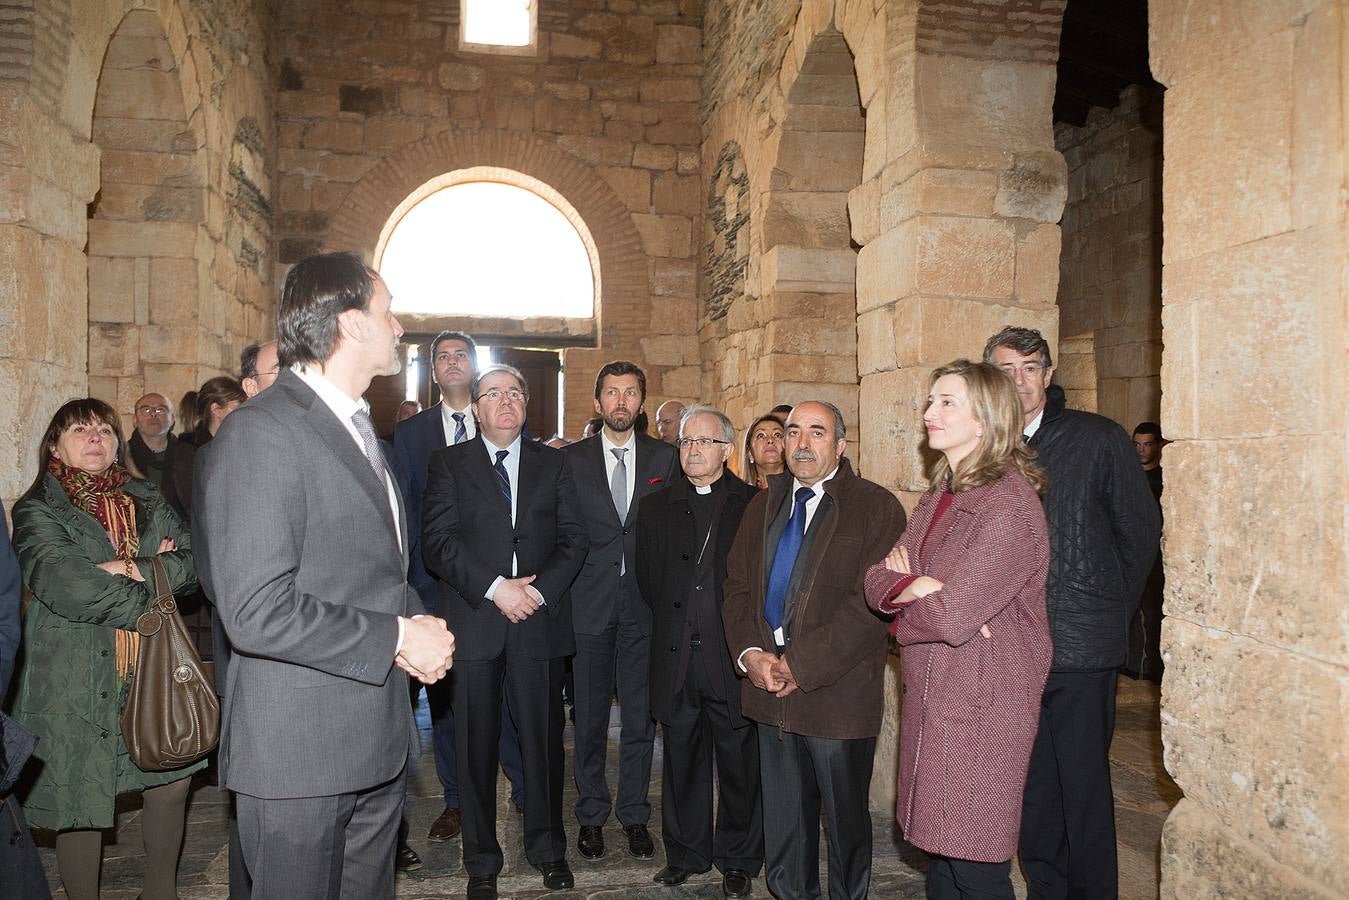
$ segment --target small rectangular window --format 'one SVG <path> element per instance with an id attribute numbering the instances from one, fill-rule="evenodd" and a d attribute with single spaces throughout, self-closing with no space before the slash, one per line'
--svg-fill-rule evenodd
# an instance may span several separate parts
<path id="1" fill-rule="evenodd" d="M 535 55 L 537 48 L 537 0 L 460 0 L 460 50 L 472 52 L 520 55 Z"/>

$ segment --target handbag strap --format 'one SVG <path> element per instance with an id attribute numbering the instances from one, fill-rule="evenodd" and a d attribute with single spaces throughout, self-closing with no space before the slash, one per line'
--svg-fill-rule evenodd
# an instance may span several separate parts
<path id="1" fill-rule="evenodd" d="M 154 607 L 158 607 L 163 601 L 172 599 L 173 595 L 168 576 L 164 566 L 156 555 L 151 560 L 155 593 Z"/>

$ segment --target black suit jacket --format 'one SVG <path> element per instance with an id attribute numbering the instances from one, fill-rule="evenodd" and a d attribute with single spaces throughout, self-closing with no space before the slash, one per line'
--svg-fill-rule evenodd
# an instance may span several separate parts
<path id="1" fill-rule="evenodd" d="M 410 562 L 408 576 L 409 583 L 416 589 L 426 609 L 443 616 L 445 611 L 438 607 L 438 594 L 435 582 L 424 566 L 421 542 L 422 503 L 426 485 L 428 465 L 432 454 L 447 445 L 444 432 L 442 405 L 438 403 L 396 425 L 390 462 L 406 504 L 409 527 Z"/>
<path id="2" fill-rule="evenodd" d="M 562 448 L 572 471 L 580 501 L 580 510 L 589 538 L 589 552 L 573 587 L 573 603 L 576 632 L 584 634 L 599 634 L 608 627 L 624 580 L 635 587 L 637 515 L 642 498 L 671 485 L 679 473 L 678 457 L 672 446 L 638 432 L 635 447 L 636 476 L 633 496 L 628 508 L 626 521 L 620 522 L 612 501 L 601 436 L 597 435 Z M 650 613 L 644 603 L 635 605 L 646 629 L 650 628 Z M 626 562 L 626 576 L 620 577 L 621 562 Z"/>
<path id="3" fill-rule="evenodd" d="M 517 642 L 532 658 L 545 659 L 570 655 L 575 649 L 569 591 L 586 554 L 587 538 L 577 512 L 576 490 L 560 451 L 526 439 L 521 441 L 518 483 L 512 486 L 516 499 L 516 521 L 512 525 L 481 436 L 437 451 L 431 455 L 423 499 L 422 548 L 426 568 L 438 579 L 439 605 L 456 637 L 456 657 L 468 660 L 493 659 L 502 653 L 508 641 Z M 484 595 L 498 575 L 510 578 L 513 552 L 517 561 L 517 576 L 538 575 L 532 585 L 545 597 L 546 605 L 523 622 L 515 625 Z"/>
<path id="4" fill-rule="evenodd" d="M 650 700 L 653 717 L 668 724 L 673 713 L 677 673 L 681 656 L 688 652 L 687 620 L 692 611 L 689 599 L 697 557 L 700 550 L 690 500 L 694 490 L 687 478 L 680 477 L 667 489 L 645 497 L 640 505 L 637 527 L 637 577 L 642 595 L 652 612 L 652 636 L 650 660 Z M 726 496 L 716 525 L 715 542 L 705 551 L 712 554 L 716 607 L 720 610 L 726 573 L 726 560 L 747 504 L 758 490 L 725 471 L 724 476 Z M 732 719 L 737 725 L 746 724 L 740 713 L 740 687 L 727 646 L 719 613 L 713 620 L 714 632 L 700 631 L 704 659 L 713 663 Z"/>

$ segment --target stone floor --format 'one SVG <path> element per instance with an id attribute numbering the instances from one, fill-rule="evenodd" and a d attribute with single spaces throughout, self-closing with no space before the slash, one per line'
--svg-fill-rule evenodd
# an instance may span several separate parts
<path id="1" fill-rule="evenodd" d="M 1159 695 L 1156 686 L 1120 679 L 1118 725 L 1112 751 L 1120 852 L 1121 898 L 1139 900 L 1157 897 L 1159 839 L 1163 820 L 1181 794 L 1164 770 L 1158 726 Z M 650 878 L 664 862 L 659 840 L 660 747 L 658 743 L 654 773 L 652 829 L 657 838 L 657 859 L 643 863 L 623 854 L 622 832 L 613 821 L 606 827 L 607 857 L 592 864 L 570 854 L 577 884 L 574 891 L 550 893 L 541 890 L 540 877 L 524 858 L 518 826 L 505 789 L 501 792 L 498 822 L 507 861 L 500 882 L 501 896 L 521 899 L 545 896 L 559 900 L 622 898 L 673 900 L 721 897 L 716 873 L 692 878 L 681 888 L 657 887 Z M 424 860 L 424 868 L 398 877 L 399 898 L 447 898 L 464 896 L 466 878 L 461 868 L 459 841 L 431 845 L 423 839 L 431 822 L 441 811 L 440 791 L 428 750 L 414 769 L 407 814 L 411 827 L 411 844 Z M 228 896 L 223 802 L 217 789 L 203 784 L 194 788 L 188 814 L 187 836 L 180 866 L 180 896 L 185 900 L 212 900 Z M 891 815 L 875 816 L 875 842 L 871 897 L 901 900 L 923 897 L 924 856 L 899 839 Z M 102 896 L 108 900 L 130 900 L 138 895 L 142 857 L 139 799 L 128 796 L 105 850 Z M 51 833 L 37 834 L 55 898 L 65 898 L 56 874 Z M 418 711 L 424 746 L 430 748 L 424 706 Z M 756 881 L 756 896 L 769 896 L 761 880 Z M 1017 877 L 1017 897 L 1024 897 L 1024 886 Z M 617 756 L 615 743 L 609 755 L 612 768 Z M 617 738 L 616 710 L 610 739 Z M 573 819 L 566 817 L 574 840 Z M 575 796 L 567 796 L 567 810 Z"/>

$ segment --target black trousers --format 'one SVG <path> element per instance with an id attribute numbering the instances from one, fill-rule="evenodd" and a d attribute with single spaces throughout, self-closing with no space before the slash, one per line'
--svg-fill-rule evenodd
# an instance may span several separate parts
<path id="1" fill-rule="evenodd" d="M 1115 722 L 1115 670 L 1087 672 L 1050 672 L 1042 699 L 1040 722 L 1032 752 L 1024 795 L 1019 849 L 1031 900 L 1061 900 L 1078 897 L 1084 900 L 1109 900 L 1118 896 L 1118 872 L 1114 810 L 1109 753 Z"/>
<path id="2" fill-rule="evenodd" d="M 498 874 L 503 867 L 503 854 L 496 835 L 496 796 L 503 686 L 518 729 L 525 784 L 524 845 L 528 861 L 535 866 L 566 859 L 566 838 L 562 821 L 562 800 L 564 775 L 562 690 L 563 658 L 535 659 L 508 643 L 503 655 L 491 660 L 455 660 L 454 702 L 464 867 L 469 875 Z"/>
<path id="3" fill-rule="evenodd" d="M 576 634 L 576 652 L 573 662 L 575 696 L 574 769 L 578 795 L 575 817 L 581 826 L 603 826 L 614 806 L 605 772 L 610 715 L 616 680 L 621 726 L 619 746 L 619 776 L 617 794 L 617 816 L 622 825 L 645 825 L 650 817 L 649 789 L 656 727 L 650 711 L 649 688 L 650 633 L 637 618 L 635 604 L 643 603 L 633 587 L 616 601 L 615 620 L 600 635 Z"/>
<path id="4" fill-rule="evenodd" d="M 763 807 L 766 883 L 776 900 L 818 900 L 821 896 L 819 873 L 819 823 L 823 805 L 829 842 L 829 900 L 864 900 L 868 896 L 872 853 L 872 829 L 868 801 L 876 738 L 847 740 L 820 738 L 782 732 L 775 726 L 759 724 L 758 729 Z"/>
<path id="5" fill-rule="evenodd" d="M 666 749 L 663 768 L 663 840 L 668 864 L 693 872 L 707 872 L 714 864 L 720 872 L 733 867 L 757 876 L 764 858 L 758 758 L 758 734 L 753 724 L 734 725 L 725 699 L 716 697 L 710 686 L 700 648 L 692 651 L 684 684 L 675 696 L 672 718 L 663 727 Z M 714 779 L 718 787 L 714 822 Z"/>
<path id="6" fill-rule="evenodd" d="M 926 880 L 926 897 L 930 900 L 1015 900 L 1010 877 L 1010 860 L 1002 863 L 985 863 L 931 855 Z"/>

